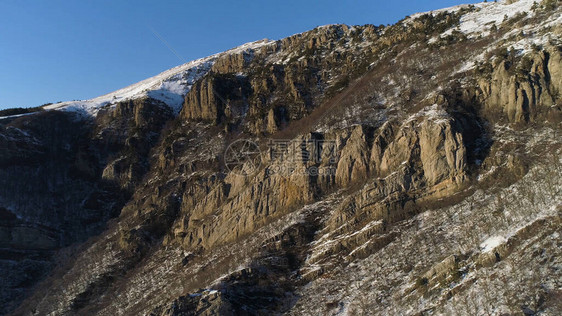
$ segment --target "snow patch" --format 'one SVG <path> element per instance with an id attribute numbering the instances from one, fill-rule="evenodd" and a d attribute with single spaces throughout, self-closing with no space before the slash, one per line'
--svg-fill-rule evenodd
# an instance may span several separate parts
<path id="1" fill-rule="evenodd" d="M 492 236 L 480 244 L 480 247 L 482 251 L 482 253 L 486 253 L 491 251 L 493 250 L 500 245 L 505 243 L 507 240 L 502 236 Z"/>

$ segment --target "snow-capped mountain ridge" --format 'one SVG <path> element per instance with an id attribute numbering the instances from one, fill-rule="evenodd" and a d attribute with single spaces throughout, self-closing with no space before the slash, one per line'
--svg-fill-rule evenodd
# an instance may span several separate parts
<path id="1" fill-rule="evenodd" d="M 165 71 L 159 74 L 123 88 L 92 99 L 73 101 L 68 101 L 46 106 L 45 110 L 57 110 L 72 111 L 85 116 L 96 116 L 99 110 L 104 107 L 128 100 L 149 97 L 164 102 L 177 113 L 181 110 L 183 99 L 195 82 L 207 74 L 218 58 L 224 55 L 256 50 L 263 46 L 272 44 L 276 42 L 265 39 L 247 43 L 229 50 L 206 57 L 194 60 Z M 536 1 L 532 0 L 501 0 L 497 2 L 485 2 L 473 4 L 477 10 L 466 14 L 461 18 L 461 23 L 442 34 L 446 35 L 454 30 L 458 30 L 470 36 L 476 36 L 481 33 L 488 33 L 493 25 L 501 23 L 505 16 L 509 18 L 522 12 L 532 12 L 532 8 Z M 442 9 L 413 14 L 407 21 L 412 21 L 417 17 L 429 13 L 454 12 L 473 5 L 463 4 Z M 549 23 L 560 22 L 560 17 Z M 330 27 L 332 24 L 317 27 L 320 28 Z M 523 43 L 522 46 L 530 46 Z"/>
<path id="2" fill-rule="evenodd" d="M 113 92 L 89 100 L 69 101 L 55 104 L 45 107 L 46 110 L 59 110 L 76 112 L 81 115 L 90 116 L 96 116 L 100 109 L 104 107 L 116 104 L 117 102 L 147 97 L 161 101 L 165 103 L 169 106 L 177 113 L 181 110 L 184 96 L 188 93 L 194 83 L 208 73 L 215 62 L 219 57 L 230 54 L 236 54 L 244 52 L 250 52 L 268 44 L 275 42 L 265 39 L 263 40 L 247 43 L 232 49 L 206 57 L 191 61 L 165 71 L 157 75 Z"/>

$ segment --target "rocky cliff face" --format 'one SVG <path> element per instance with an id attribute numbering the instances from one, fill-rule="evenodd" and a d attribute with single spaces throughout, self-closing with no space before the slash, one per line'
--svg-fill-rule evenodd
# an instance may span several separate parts
<path id="1" fill-rule="evenodd" d="M 247 49 L 236 49 L 215 57 L 209 71 L 193 84 L 178 115 L 164 102 L 148 97 L 125 100 L 100 108 L 96 117 L 87 119 L 56 111 L 0 120 L 0 172 L 4 175 L 0 198 L 2 270 L 7 272 L 1 295 L 5 312 L 17 314 L 105 315 L 122 314 L 166 315 L 321 314 L 446 314 L 559 312 L 560 198 L 562 167 L 560 129 L 560 43 L 546 37 L 559 34 L 560 9 L 548 10 L 539 6 L 526 16 L 514 14 L 527 8 L 527 0 L 509 4 L 503 2 L 460 7 L 455 10 L 412 16 L 390 27 L 332 25 Z M 467 20 L 504 10 L 512 16 L 478 35 L 464 29 Z M 528 35 L 517 39 L 523 24 Z"/>
<path id="2" fill-rule="evenodd" d="M 260 50 L 252 53 L 243 52 L 225 55 L 217 59 L 210 72 L 204 79 L 194 86 L 186 96 L 181 116 L 188 120 L 203 120 L 216 123 L 228 123 L 231 129 L 240 127 L 253 134 L 273 133 L 285 127 L 289 121 L 302 119 L 331 94 L 345 86 L 351 77 L 357 76 L 356 71 L 365 72 L 369 60 L 374 58 L 370 50 L 352 49 L 346 48 L 353 42 L 371 42 L 377 38 L 380 31 L 372 26 L 355 27 L 351 29 L 344 25 L 333 25 L 289 37 L 266 46 Z"/>
<path id="3" fill-rule="evenodd" d="M 491 109 L 500 109 L 507 117 L 510 122 L 526 122 L 534 120 L 539 115 L 549 111 L 551 107 L 555 106 L 561 88 L 559 79 L 561 51 L 557 48 L 534 52 L 517 61 L 513 57 L 506 60 L 497 60 L 490 79 L 480 79 L 479 86 L 482 91 L 485 105 Z"/>
<path id="4" fill-rule="evenodd" d="M 151 148 L 158 140 L 158 135 L 164 123 L 172 117 L 171 110 L 165 104 L 145 99 L 119 103 L 114 108 L 103 111 L 94 121 L 79 121 L 74 115 L 60 112 L 48 112 L 26 117 L 5 120 L 1 126 L 2 156 L 1 168 L 2 180 L 2 192 L 0 196 L 2 206 L 2 272 L 6 277 L 2 287 L 2 297 L 5 308 L 12 308 L 31 286 L 46 275 L 65 254 L 56 252 L 60 249 L 71 246 L 103 231 L 108 220 L 117 216 L 148 168 L 147 159 Z"/>

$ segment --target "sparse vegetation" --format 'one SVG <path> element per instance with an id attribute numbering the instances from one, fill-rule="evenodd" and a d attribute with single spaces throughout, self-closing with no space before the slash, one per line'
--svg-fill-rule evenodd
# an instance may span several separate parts
<path id="1" fill-rule="evenodd" d="M 541 4 L 541 8 L 546 11 L 550 11 L 554 10 L 560 5 L 561 1 L 559 0 L 543 0 Z"/>
<path id="2" fill-rule="evenodd" d="M 24 108 L 18 107 L 20 108 L 10 108 L 2 110 L 0 110 L 0 117 L 5 116 L 17 115 L 26 114 L 42 111 L 44 111 L 43 107 L 47 106 L 52 104 L 53 103 L 49 103 L 36 107 Z"/>

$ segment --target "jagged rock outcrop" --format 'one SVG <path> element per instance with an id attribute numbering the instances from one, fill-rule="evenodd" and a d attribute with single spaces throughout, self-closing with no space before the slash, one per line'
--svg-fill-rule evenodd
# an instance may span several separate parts
<path id="1" fill-rule="evenodd" d="M 365 41 L 375 40 L 379 35 L 373 26 L 356 27 L 353 31 L 346 25 L 334 25 L 318 28 L 309 32 L 298 34 L 264 46 L 260 51 L 244 51 L 222 57 L 218 59 L 206 79 L 195 84 L 185 99 L 182 115 L 185 119 L 196 119 L 236 126 L 243 125 L 245 130 L 253 134 L 274 133 L 280 128 L 284 128 L 289 121 L 301 119 L 308 114 L 324 100 L 325 91 L 341 89 L 349 82 L 348 76 L 352 76 L 358 67 L 364 67 L 353 62 L 357 54 L 369 59 L 373 57 L 369 54 L 347 50 L 337 50 L 336 47 L 345 47 L 345 43 L 361 38 Z M 323 51 L 327 55 L 320 58 Z M 322 69 L 332 69 L 332 71 L 322 71 Z"/>
<path id="2" fill-rule="evenodd" d="M 532 120 L 541 112 L 548 111 L 560 98 L 559 92 L 562 88 L 560 80 L 560 51 L 557 47 L 552 49 L 536 52 L 519 60 L 500 60 L 493 68 L 490 80 L 480 78 L 479 85 L 483 93 L 484 104 L 490 110 L 500 109 L 506 115 L 509 122 L 527 122 Z"/>
<path id="3" fill-rule="evenodd" d="M 118 102 L 115 107 L 101 111 L 96 118 L 94 134 L 94 139 L 99 147 L 104 151 L 108 151 L 106 165 L 102 172 L 102 179 L 119 184 L 125 190 L 132 191 L 148 170 L 148 154 L 158 140 L 160 131 L 163 127 L 173 116 L 171 109 L 163 102 L 147 98 Z"/>
<path id="4" fill-rule="evenodd" d="M 371 136 L 368 128 L 361 126 L 357 126 L 352 132 L 346 142 L 339 159 L 336 171 L 336 182 L 340 187 L 345 187 L 353 183 L 356 183 L 365 179 L 369 173 L 369 153 L 369 143 Z"/>
<path id="5" fill-rule="evenodd" d="M 244 76 L 234 75 L 211 74 L 195 85 L 186 97 L 185 105 L 182 111 L 182 117 L 188 120 L 192 119 L 210 121 L 216 124 L 226 121 L 233 121 L 242 119 L 246 114 L 248 110 L 247 100 L 251 93 L 251 88 Z"/>
<path id="6" fill-rule="evenodd" d="M 461 184 L 466 171 L 467 164 L 466 149 L 461 133 L 455 130 L 453 126 L 448 121 L 438 121 L 428 120 L 423 124 L 419 135 L 420 157 L 423 168 L 425 178 L 427 179 L 429 185 L 435 185 L 449 179 L 452 183 Z"/>
<path id="7" fill-rule="evenodd" d="M 383 174 L 387 181 L 373 185 L 372 189 L 379 190 L 381 198 L 392 193 L 403 194 L 415 189 L 419 190 L 425 184 L 429 194 L 433 191 L 441 191 L 434 198 L 454 192 L 466 179 L 467 166 L 466 149 L 461 133 L 456 129 L 453 119 L 444 114 L 447 118 L 424 117 L 414 120 L 400 128 L 395 139 L 390 138 L 392 124 L 386 124 L 379 129 L 361 125 L 353 128 L 330 133 L 326 135 L 314 134 L 293 141 L 281 158 L 271 161 L 271 165 L 249 177 L 232 173 L 222 181 L 215 177 L 210 182 L 199 185 L 185 192 L 181 212 L 186 217 L 176 222 L 173 235 L 166 238 L 170 243 L 178 238 L 187 250 L 208 249 L 220 244 L 232 242 L 294 209 L 312 201 L 316 196 L 337 188 L 344 188 L 364 184 L 370 175 Z M 405 168 L 416 174 L 394 178 L 387 175 L 403 172 Z M 374 197 L 371 192 L 362 197 L 370 202 L 359 202 L 359 204 L 372 204 Z M 325 154 L 317 162 L 313 158 L 318 151 Z M 371 166 L 381 166 L 380 170 L 370 170 Z M 374 132 L 378 134 L 376 140 L 372 140 Z M 391 214 L 391 218 L 403 216 Z M 283 160 L 288 157 L 299 159 Z M 412 183 L 415 177 L 419 183 Z M 331 166 L 330 159 L 335 159 Z M 348 218 L 341 218 L 344 223 Z M 320 143 L 313 141 L 321 139 Z"/>

